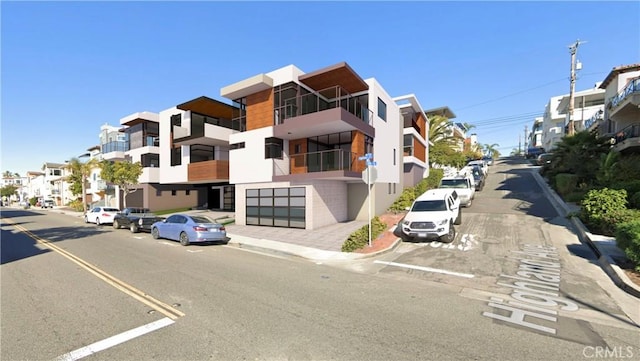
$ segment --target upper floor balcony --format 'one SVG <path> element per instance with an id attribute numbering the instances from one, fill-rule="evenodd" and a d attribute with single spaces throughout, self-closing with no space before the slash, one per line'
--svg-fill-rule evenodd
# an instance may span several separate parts
<path id="1" fill-rule="evenodd" d="M 635 78 L 628 85 L 608 102 L 606 108 L 607 113 L 605 118 L 619 118 L 640 117 L 640 78 Z"/>
<path id="2" fill-rule="evenodd" d="M 293 139 L 309 137 L 317 135 L 347 131 L 358 130 L 367 135 L 374 136 L 375 130 L 372 125 L 373 117 L 373 112 L 361 102 L 361 98 L 353 96 L 339 86 L 335 86 L 323 90 L 298 96 L 285 100 L 283 106 L 274 107 L 274 136 L 283 139 Z"/>
<path id="3" fill-rule="evenodd" d="M 189 182 L 198 183 L 221 182 L 229 180 L 229 160 L 210 160 L 191 163 L 188 164 L 188 175 L 187 177 Z"/>
<path id="4" fill-rule="evenodd" d="M 234 132 L 232 119 L 219 118 L 198 114 L 192 112 L 190 118 L 184 120 L 188 122 L 187 126 L 173 126 L 174 138 L 174 144 L 179 145 L 202 144 L 214 146 L 221 146 L 228 145 L 229 135 Z"/>
<path id="5" fill-rule="evenodd" d="M 274 173 L 274 181 L 300 181 L 312 179 L 354 180 L 361 178 L 362 172 L 366 166 L 365 162 L 358 159 L 363 155 L 341 149 L 332 149 L 330 150 L 311 152 L 291 155 L 289 159 L 289 169 L 285 170 L 277 168 Z"/>
<path id="6" fill-rule="evenodd" d="M 615 134 L 613 138 L 615 141 L 613 149 L 619 152 L 626 153 L 640 153 L 640 122 L 638 122 L 627 126 Z"/>
<path id="7" fill-rule="evenodd" d="M 106 160 L 125 160 L 125 152 L 129 150 L 129 142 L 125 141 L 113 141 L 101 145 L 102 158 Z"/>

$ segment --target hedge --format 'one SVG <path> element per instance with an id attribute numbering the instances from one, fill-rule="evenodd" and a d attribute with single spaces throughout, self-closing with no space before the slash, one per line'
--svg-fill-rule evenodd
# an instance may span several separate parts
<path id="1" fill-rule="evenodd" d="M 368 245 L 369 235 L 369 224 L 366 225 L 357 230 L 353 232 L 343 244 L 341 248 L 342 252 L 352 252 L 359 249 L 363 248 Z M 377 216 L 372 219 L 372 240 L 376 238 L 383 232 L 386 230 L 387 226 L 384 222 L 382 222 L 378 216 Z"/>
<path id="2" fill-rule="evenodd" d="M 619 248 L 624 251 L 628 258 L 635 263 L 635 270 L 640 272 L 640 219 L 637 219 L 619 224 L 615 232 L 615 237 Z"/>

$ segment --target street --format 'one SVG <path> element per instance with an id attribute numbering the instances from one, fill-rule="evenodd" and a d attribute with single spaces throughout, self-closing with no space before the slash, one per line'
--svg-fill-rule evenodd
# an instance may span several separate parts
<path id="1" fill-rule="evenodd" d="M 79 218 L 38 210 L 2 209 L 1 360 L 91 359 L 96 360 L 445 360 L 539 360 L 609 358 L 640 359 L 640 332 L 626 312 L 640 312 L 638 300 L 618 289 L 598 267 L 590 250 L 579 242 L 566 219 L 559 216 L 534 179 L 528 164 L 503 162 L 492 166 L 486 184 L 470 208 L 466 208 L 454 242 L 404 243 L 392 253 L 356 261 L 316 262 L 299 258 L 263 254 L 223 245 L 181 246 L 176 242 L 152 239 L 151 235 L 86 224 Z"/>

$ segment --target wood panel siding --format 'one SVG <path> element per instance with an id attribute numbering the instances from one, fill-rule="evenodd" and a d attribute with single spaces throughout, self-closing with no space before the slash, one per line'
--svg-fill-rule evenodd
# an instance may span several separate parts
<path id="1" fill-rule="evenodd" d="M 204 181 L 229 180 L 229 160 L 211 160 L 209 161 L 197 162 L 188 164 L 188 182 Z"/>
<path id="2" fill-rule="evenodd" d="M 414 143 L 413 156 L 418 159 L 422 161 L 426 161 L 426 148 L 422 143 L 417 140 L 414 140 Z"/>
<path id="3" fill-rule="evenodd" d="M 421 112 L 418 115 L 416 122 L 420 128 L 419 132 L 423 139 L 427 140 L 426 135 L 428 126 L 427 121 Z"/>
<path id="4" fill-rule="evenodd" d="M 305 163 L 305 159 L 307 151 L 307 138 L 289 140 L 289 142 L 290 167 L 290 174 L 307 173 L 307 168 Z M 300 146 L 300 150 L 297 154 L 295 151 L 296 144 Z"/>
<path id="5" fill-rule="evenodd" d="M 247 96 L 246 115 L 246 130 L 252 130 L 272 126 L 274 125 L 273 116 L 274 105 L 273 96 L 273 89 L 269 89 L 253 94 Z"/>
<path id="6" fill-rule="evenodd" d="M 366 167 L 366 162 L 358 160 L 359 156 L 364 156 L 365 152 L 365 136 L 362 132 L 356 131 L 352 131 L 352 142 L 351 146 L 352 152 L 352 171 L 358 172 L 362 172 Z"/>

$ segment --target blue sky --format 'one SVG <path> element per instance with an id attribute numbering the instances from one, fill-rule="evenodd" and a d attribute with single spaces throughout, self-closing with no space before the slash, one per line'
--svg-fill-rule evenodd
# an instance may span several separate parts
<path id="1" fill-rule="evenodd" d="M 542 114 L 550 97 L 569 93 L 570 56 L 568 46 L 578 39 L 586 41 L 577 51 L 584 68 L 579 72 L 575 90 L 584 90 L 603 80 L 613 67 L 640 62 L 640 2 L 429 2 L 124 2 L 1 2 L 1 170 L 26 175 L 26 171 L 39 170 L 45 162 L 63 162 L 98 144 L 101 124 L 119 125 L 119 119 L 137 111 L 157 112 L 203 95 L 220 100 L 220 88 L 252 76 L 293 64 L 307 73 L 345 60 L 363 78 L 375 77 L 392 97 L 415 93 L 425 110 L 448 105 L 458 117 L 453 121 L 474 124 L 480 144 L 497 144 L 504 155 L 517 146 L 526 124 L 530 129 L 534 117 Z"/>

